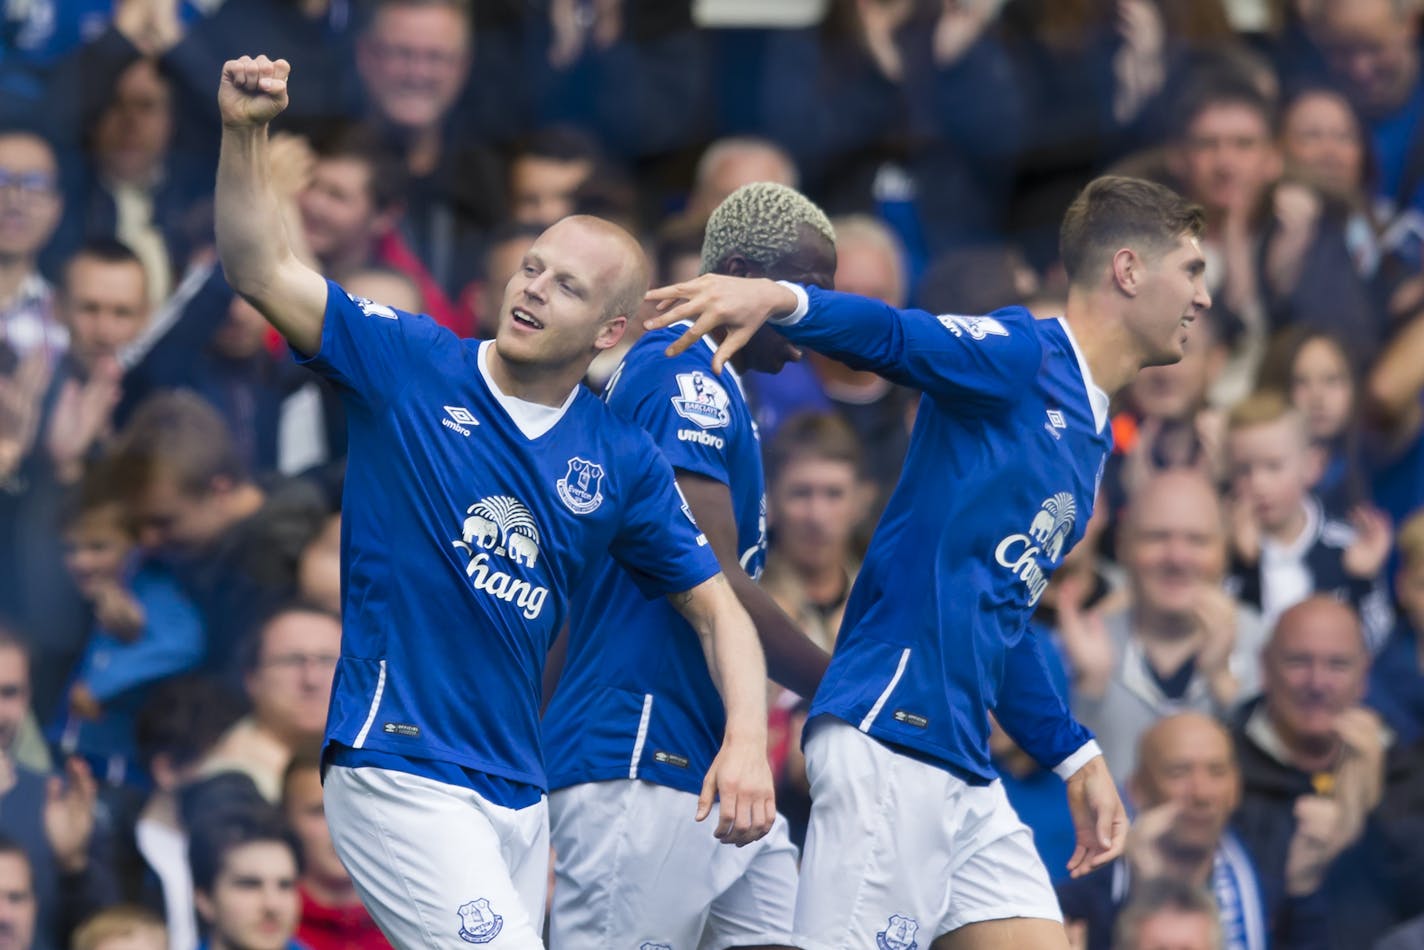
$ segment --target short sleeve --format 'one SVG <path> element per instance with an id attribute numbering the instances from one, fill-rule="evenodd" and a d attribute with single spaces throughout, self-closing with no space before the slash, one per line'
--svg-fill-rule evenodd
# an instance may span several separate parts
<path id="1" fill-rule="evenodd" d="M 609 395 L 608 404 L 622 417 L 636 424 L 649 434 L 673 469 L 687 471 L 729 484 L 728 446 L 740 421 L 732 411 L 732 401 L 727 387 L 736 383 L 720 379 L 707 369 L 685 360 L 670 360 L 660 356 L 656 361 L 646 362 Z"/>
<path id="2" fill-rule="evenodd" d="M 689 590 L 716 575 L 721 570 L 708 541 L 696 524 L 690 508 L 677 487 L 672 468 L 647 435 L 641 435 L 627 464 L 637 470 L 635 486 L 629 494 L 619 529 L 610 547 L 610 553 L 623 566 L 645 596 L 649 598 Z"/>
<path id="3" fill-rule="evenodd" d="M 458 338 L 427 316 L 408 313 L 365 298 L 352 296 L 334 282 L 329 281 L 319 351 L 308 356 L 297 355 L 297 360 L 330 380 L 348 394 L 369 403 L 378 403 L 400 392 L 412 376 L 427 364 L 432 351 L 443 346 L 458 346 Z"/>

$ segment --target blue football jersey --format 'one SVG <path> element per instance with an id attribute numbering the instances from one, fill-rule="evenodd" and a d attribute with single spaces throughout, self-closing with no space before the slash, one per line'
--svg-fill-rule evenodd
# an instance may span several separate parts
<path id="1" fill-rule="evenodd" d="M 1063 320 L 1037 321 L 1023 308 L 1010 308 L 985 316 L 934 315 L 921 311 L 901 311 L 865 298 L 808 288 L 809 310 L 783 321 L 782 331 L 793 341 L 923 391 L 901 479 L 887 504 L 851 593 L 830 667 L 813 701 L 809 716 L 833 715 L 884 741 L 977 782 L 992 781 L 987 714 L 992 709 L 1008 733 L 1042 765 L 1055 767 L 1092 740 L 1091 734 L 1073 719 L 1047 673 L 1036 636 L 1027 630 L 1028 619 L 1048 583 L 1049 574 L 1085 531 L 1110 442 L 1106 396 L 1095 384 Z"/>
<path id="2" fill-rule="evenodd" d="M 550 788 L 618 778 L 636 778 L 696 793 L 719 748 L 725 728 L 725 713 L 696 633 L 666 600 L 647 600 L 621 565 L 605 561 L 588 584 L 575 593 L 570 612 L 568 651 L 560 682 L 544 718 L 545 749 Z M 680 326 L 647 334 L 633 346 L 605 389 L 605 401 L 621 416 L 639 425 L 652 436 L 674 468 L 721 481 L 729 487 L 736 519 L 741 565 L 754 578 L 762 572 L 766 543 L 764 480 L 757 431 L 736 373 L 729 366 L 719 375 L 711 371 L 712 347 L 699 344 L 672 360 L 664 356 L 665 347 L 683 332 Z"/>
<path id="3" fill-rule="evenodd" d="M 568 598 L 590 572 L 612 559 L 623 565 L 636 588 L 648 597 L 689 589 L 715 575 L 719 567 L 677 494 L 671 470 L 645 431 L 621 419 L 588 390 L 578 386 L 561 408 L 541 407 L 503 395 L 489 377 L 484 359 L 492 343 L 460 339 L 431 320 L 348 295 L 330 283 L 320 350 L 309 363 L 341 388 L 349 418 L 349 457 L 343 497 L 342 548 L 343 637 L 327 724 L 326 745 L 449 764 L 541 788 L 545 783 L 538 718 L 542 673 L 549 645 L 564 620 Z"/>

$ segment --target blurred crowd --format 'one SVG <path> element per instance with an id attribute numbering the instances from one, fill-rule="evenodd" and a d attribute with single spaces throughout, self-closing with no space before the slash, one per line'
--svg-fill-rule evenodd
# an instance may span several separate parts
<path id="1" fill-rule="evenodd" d="M 1424 80 L 1415 0 L 0 0 L 0 662 L 0 948 L 386 947 L 359 902 L 325 832 L 317 756 L 340 639 L 340 504 L 345 435 L 341 403 L 227 286 L 212 250 L 217 84 L 224 59 L 262 52 L 292 62 L 292 95 L 269 172 L 299 254 L 353 293 L 432 317 L 465 336 L 491 335 L 504 286 L 540 229 L 574 211 L 612 218 L 643 236 L 659 284 L 697 274 L 705 216 L 741 183 L 770 180 L 802 188 L 835 218 L 838 288 L 940 313 L 980 313 L 1015 303 L 1053 317 L 1065 291 L 1055 228 L 1074 192 L 1105 170 L 1167 182 L 1206 208 L 1211 313 L 1193 327 L 1182 363 L 1144 371 L 1113 411 L 1114 448 L 1089 536 L 1064 560 L 1033 623 L 1075 713 L 1096 732 L 1135 816 L 1124 858 L 1058 892 L 1075 946 L 1097 949 L 1424 948 Z M 746 377 L 766 452 L 770 554 L 762 583 L 819 644 L 832 648 L 862 546 L 899 473 L 917 398 L 880 378 L 811 354 L 777 375 Z M 1051 871 L 1063 873 L 1074 841 L 1061 781 L 996 733 L 996 762 Z M 769 683 L 780 808 L 803 833 L 810 800 L 798 743 L 807 703 Z M 587 380 L 596 390 L 617 365 L 615 352 Z"/>

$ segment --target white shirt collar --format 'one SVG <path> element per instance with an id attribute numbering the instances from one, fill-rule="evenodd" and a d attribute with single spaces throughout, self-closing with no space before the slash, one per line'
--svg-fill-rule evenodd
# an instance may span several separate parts
<path id="1" fill-rule="evenodd" d="M 557 424 L 579 394 L 579 386 L 575 386 L 561 406 L 548 406 L 507 395 L 501 391 L 490 374 L 487 365 L 486 349 L 494 344 L 494 340 L 486 340 L 479 345 L 477 358 L 478 368 L 485 383 L 497 401 L 526 438 L 531 441 L 545 434 Z"/>
<path id="2" fill-rule="evenodd" d="M 1085 357 L 1066 319 L 1059 317 L 1058 321 L 1064 330 L 1071 347 L 1076 357 L 1091 407 L 1097 432 L 1102 432 L 1108 420 L 1110 397 L 1095 382 Z"/>

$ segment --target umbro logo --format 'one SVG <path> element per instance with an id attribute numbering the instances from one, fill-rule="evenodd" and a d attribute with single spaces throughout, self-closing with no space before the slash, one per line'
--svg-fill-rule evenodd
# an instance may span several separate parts
<path id="1" fill-rule="evenodd" d="M 1044 427 L 1056 440 L 1061 438 L 1059 430 L 1066 430 L 1067 424 L 1063 413 L 1057 409 L 1048 409 L 1046 412 L 1047 421 Z"/>
<path id="2" fill-rule="evenodd" d="M 443 407 L 449 418 L 441 419 L 441 425 L 466 437 L 472 435 L 466 426 L 479 426 L 479 421 L 464 407 L 447 405 Z"/>

